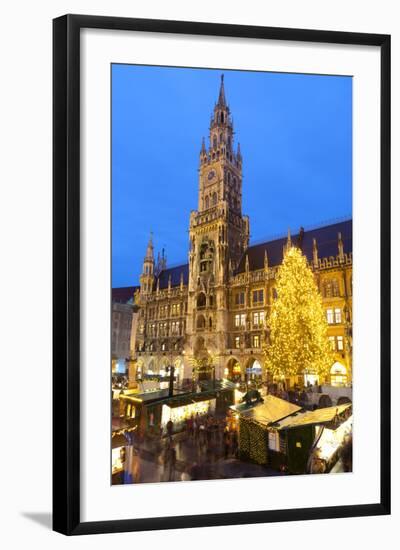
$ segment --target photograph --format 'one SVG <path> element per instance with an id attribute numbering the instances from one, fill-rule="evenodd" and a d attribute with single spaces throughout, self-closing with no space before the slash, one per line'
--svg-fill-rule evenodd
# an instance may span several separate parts
<path id="1" fill-rule="evenodd" d="M 353 373 L 362 367 L 353 363 L 352 255 L 353 137 L 353 77 L 339 74 L 310 74 L 110 63 L 111 106 L 110 117 L 111 270 L 112 274 L 110 336 L 111 433 L 110 484 L 115 485 L 316 474 L 352 473 Z"/>

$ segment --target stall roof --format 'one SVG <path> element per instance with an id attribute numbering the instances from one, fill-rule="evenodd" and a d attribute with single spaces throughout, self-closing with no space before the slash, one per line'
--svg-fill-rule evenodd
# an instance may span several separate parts
<path id="1" fill-rule="evenodd" d="M 174 406 L 175 401 L 179 402 L 186 399 L 188 403 L 201 400 L 207 400 L 215 397 L 217 392 L 227 390 L 231 390 L 235 388 L 235 384 L 227 381 L 216 381 L 214 386 L 214 381 L 202 381 L 200 384 L 202 391 L 198 392 L 187 392 L 177 393 L 174 389 L 174 395 L 170 397 L 168 388 L 160 390 L 141 393 L 137 393 L 130 395 L 120 395 L 121 399 L 144 403 L 145 404 L 157 402 L 159 403 L 166 402 L 170 406 Z"/>
<path id="2" fill-rule="evenodd" d="M 207 380 L 199 381 L 198 383 L 201 387 L 203 390 L 210 391 L 228 390 L 232 390 L 236 388 L 236 384 L 228 380 L 223 379 L 225 380 L 215 380 L 215 382 L 212 380 Z"/>
<path id="3" fill-rule="evenodd" d="M 300 407 L 285 400 L 276 397 L 272 395 L 268 395 L 264 398 L 264 402 L 253 407 L 249 408 L 241 408 L 241 406 L 235 408 L 242 418 L 253 420 L 265 425 L 278 421 L 302 409 Z"/>
<path id="4" fill-rule="evenodd" d="M 127 444 L 127 441 L 123 434 L 113 434 L 112 439 L 112 449 L 117 448 L 128 445 Z"/>
<path id="5" fill-rule="evenodd" d="M 290 429 L 302 426 L 314 424 L 326 424 L 332 422 L 336 416 L 341 414 L 352 405 L 350 403 L 342 405 L 318 409 L 311 411 L 307 411 L 293 415 L 279 421 L 275 427 L 280 430 L 283 429 Z"/>
<path id="6" fill-rule="evenodd" d="M 203 392 L 196 394 L 191 394 L 183 396 L 178 399 L 171 399 L 165 402 L 165 406 L 166 405 L 171 408 L 175 408 L 195 403 L 201 401 L 209 401 L 216 398 L 215 394 L 212 394 L 208 392 Z"/>
<path id="7" fill-rule="evenodd" d="M 129 395 L 120 395 L 120 398 L 125 399 L 143 402 L 145 403 L 164 399 L 168 397 L 169 391 L 167 387 L 166 389 L 159 390 L 133 394 Z"/>

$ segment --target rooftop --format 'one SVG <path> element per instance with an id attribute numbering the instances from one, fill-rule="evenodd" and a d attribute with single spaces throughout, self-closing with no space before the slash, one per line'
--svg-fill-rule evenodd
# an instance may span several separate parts
<path id="1" fill-rule="evenodd" d="M 337 257 L 338 253 L 338 234 L 341 233 L 343 243 L 344 253 L 347 254 L 352 252 L 352 220 L 344 221 L 321 227 L 310 230 L 305 230 L 302 236 L 298 233 L 291 236 L 292 243 L 298 245 L 311 263 L 313 256 L 313 240 L 316 240 L 319 258 Z M 287 237 L 277 239 L 250 246 L 248 248 L 243 255 L 239 263 L 236 273 L 241 273 L 245 271 L 246 257 L 248 255 L 250 271 L 263 269 L 264 265 L 265 251 L 267 251 L 268 265 L 272 267 L 282 264 L 283 254 L 283 248 L 287 241 Z"/>
<path id="2" fill-rule="evenodd" d="M 341 233 L 343 244 L 344 254 L 352 253 L 352 220 L 350 219 L 332 224 L 319 227 L 309 230 L 305 230 L 303 234 L 298 233 L 291 236 L 292 243 L 298 245 L 311 263 L 313 256 L 313 240 L 316 240 L 319 258 L 337 257 L 338 253 L 338 234 Z M 269 267 L 279 266 L 282 262 L 284 245 L 287 241 L 287 236 L 249 246 L 243 254 L 235 274 L 245 272 L 246 256 L 248 256 L 250 272 L 264 268 L 265 250 L 267 254 Z M 183 284 L 188 286 L 189 267 L 187 263 L 168 268 L 161 271 L 156 279 L 155 286 L 156 288 L 158 278 L 160 290 L 168 288 L 169 279 L 172 287 L 179 287 L 183 274 Z M 136 286 L 113 288 L 112 293 L 113 301 L 126 303 L 140 287 Z"/>

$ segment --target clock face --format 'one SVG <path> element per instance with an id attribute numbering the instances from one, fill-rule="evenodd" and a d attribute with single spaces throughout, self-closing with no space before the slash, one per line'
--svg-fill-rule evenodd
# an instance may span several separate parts
<path id="1" fill-rule="evenodd" d="M 210 170 L 208 173 L 208 180 L 212 180 L 215 176 L 216 175 L 214 170 Z"/>

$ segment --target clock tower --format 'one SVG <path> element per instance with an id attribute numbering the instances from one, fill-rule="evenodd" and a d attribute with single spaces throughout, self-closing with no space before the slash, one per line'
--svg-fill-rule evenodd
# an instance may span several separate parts
<path id="1" fill-rule="evenodd" d="M 227 347 L 228 277 L 236 267 L 249 242 L 249 218 L 242 215 L 242 157 L 239 143 L 235 149 L 233 125 L 229 107 L 226 101 L 224 85 L 224 78 L 222 74 L 218 99 L 214 107 L 210 123 L 208 146 L 203 138 L 200 154 L 198 210 L 191 213 L 190 224 L 188 327 L 188 332 L 192 333 L 194 340 L 192 349 L 199 351 L 203 348 L 212 354 L 212 349 L 223 349 Z"/>

